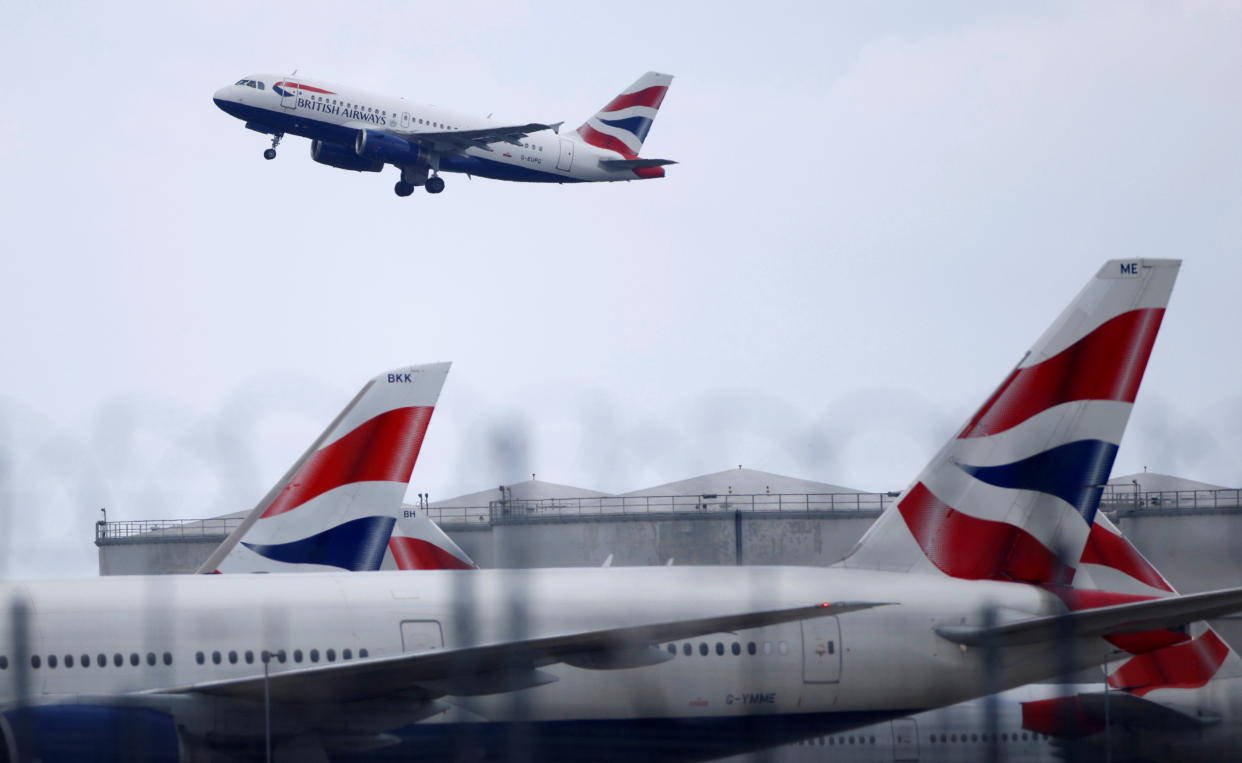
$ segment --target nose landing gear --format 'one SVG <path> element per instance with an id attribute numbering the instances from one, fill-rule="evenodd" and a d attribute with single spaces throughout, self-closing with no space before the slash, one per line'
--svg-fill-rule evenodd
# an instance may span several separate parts
<path id="1" fill-rule="evenodd" d="M 284 134 L 277 134 L 273 136 L 271 148 L 266 149 L 263 153 L 264 158 L 267 160 L 271 160 L 275 158 L 277 154 L 276 149 L 280 142 Z"/>

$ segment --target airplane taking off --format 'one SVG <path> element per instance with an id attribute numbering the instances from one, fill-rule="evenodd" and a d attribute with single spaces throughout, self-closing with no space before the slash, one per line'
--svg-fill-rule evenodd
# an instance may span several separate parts
<path id="1" fill-rule="evenodd" d="M 1182 625 L 1242 609 L 1242 589 L 1151 599 L 1108 590 L 1077 594 L 1069 588 L 1098 508 L 1100 487 L 1120 441 L 1179 266 L 1173 260 L 1107 262 L 984 405 L 885 512 L 847 560 L 833 567 L 602 568 L 127 577 L 0 583 L 0 601 L 25 603 L 0 634 L 0 732 L 13 754 L 44 759 L 123 759 L 135 743 L 159 759 L 252 754 L 271 744 L 277 759 L 445 758 L 465 743 L 496 759 L 516 740 L 531 760 L 690 760 L 727 755 L 867 725 L 1108 661 L 1119 654 L 1142 655 L 1189 639 Z M 334 490 L 352 491 L 365 477 L 338 463 L 313 484 L 294 479 L 271 502 L 296 513 Z M 418 408 L 417 384 L 400 372 L 381 378 L 393 403 L 370 410 Z M 359 427 L 343 419 L 328 429 L 341 442 Z"/>
<path id="2" fill-rule="evenodd" d="M 370 380 L 325 431 L 201 566 L 199 573 L 222 572 L 371 571 L 385 569 L 474 569 L 471 559 L 419 509 L 404 509 L 402 501 L 450 364 L 438 363 L 397 369 Z"/>
<path id="3" fill-rule="evenodd" d="M 486 119 L 291 75 L 253 74 L 215 92 L 214 103 L 225 112 L 244 121 L 247 128 L 274 136 L 264 158 L 274 160 L 280 140 L 287 134 L 310 138 L 312 160 L 332 167 L 361 172 L 378 172 L 391 163 L 402 173 L 393 191 L 399 196 L 409 196 L 418 185 L 435 195 L 446 187 L 440 172 L 453 172 L 492 179 L 541 183 L 608 182 L 663 177 L 671 160 L 642 158 L 638 156 L 673 76 L 649 71 L 569 135 L 560 135 L 561 122 L 497 125 Z"/>

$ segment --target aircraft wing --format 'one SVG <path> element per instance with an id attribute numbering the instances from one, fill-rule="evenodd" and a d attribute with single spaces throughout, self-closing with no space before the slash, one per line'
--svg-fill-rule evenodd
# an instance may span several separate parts
<path id="1" fill-rule="evenodd" d="M 1051 641 L 1068 637 L 1098 637 L 1175 627 L 1242 610 L 1242 588 L 1232 588 L 1082 610 L 1065 614 L 1022 620 L 989 628 L 974 626 L 943 626 L 937 629 L 938 634 L 952 642 L 968 646 L 981 646 L 990 643 L 1000 647 L 1016 646 Z"/>
<path id="2" fill-rule="evenodd" d="M 518 125 L 492 127 L 468 130 L 440 131 L 396 131 L 389 128 L 390 132 L 408 140 L 424 144 L 429 144 L 439 151 L 463 150 L 472 147 L 490 150 L 490 144 L 502 142 L 516 145 L 532 133 L 547 130 L 558 130 L 562 123 L 558 122 L 553 124 L 533 123 Z"/>
<path id="3" fill-rule="evenodd" d="M 559 662 L 599 669 L 655 664 L 672 656 L 654 648 L 653 644 L 709 634 L 769 626 L 877 607 L 883 603 L 842 602 L 563 634 L 491 644 L 419 652 L 379 658 L 341 662 L 273 673 L 266 681 L 262 675 L 195 684 L 143 693 L 152 694 L 200 693 L 214 696 L 263 701 L 266 688 L 272 701 L 294 703 L 359 701 L 402 694 L 412 699 L 451 695 L 487 694 L 526 688 L 557 680 L 537 668 Z"/>

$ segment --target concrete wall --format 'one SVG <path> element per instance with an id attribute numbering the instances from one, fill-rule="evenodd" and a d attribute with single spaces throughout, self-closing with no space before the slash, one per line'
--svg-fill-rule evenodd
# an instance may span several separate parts
<path id="1" fill-rule="evenodd" d="M 209 535 L 197 536 L 192 540 L 178 538 L 146 539 L 139 536 L 119 540 L 97 541 L 100 575 L 152 574 L 172 574 L 193 573 L 218 545 L 226 538 L 224 534 L 217 536 Z"/>

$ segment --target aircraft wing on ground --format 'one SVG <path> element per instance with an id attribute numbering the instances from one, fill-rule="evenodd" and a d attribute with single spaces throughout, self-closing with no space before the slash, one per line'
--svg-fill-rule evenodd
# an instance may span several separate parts
<path id="1" fill-rule="evenodd" d="M 142 692 L 149 695 L 193 693 L 263 702 L 265 695 L 275 702 L 301 703 L 362 701 L 400 694 L 427 699 L 445 695 L 468 696 L 517 690 L 555 681 L 556 677 L 537 669 L 558 662 L 594 669 L 626 668 L 659 663 L 672 657 L 652 644 L 714 633 L 764 627 L 883 606 L 883 603 L 843 602 L 595 630 L 466 647 L 430 650 L 387 657 L 341 662 L 273 673 L 266 680 L 262 675 Z"/>
<path id="2" fill-rule="evenodd" d="M 516 145 L 532 133 L 547 130 L 559 130 L 562 122 L 552 124 L 532 123 L 465 130 L 441 131 L 404 131 L 388 129 L 391 133 L 410 141 L 428 145 L 439 151 L 460 151 L 473 147 L 491 151 L 490 144 L 502 142 Z"/>
<path id="3" fill-rule="evenodd" d="M 989 628 L 977 626 L 943 626 L 937 629 L 938 634 L 950 641 L 967 646 L 981 646 L 990 643 L 1000 647 L 1015 646 L 1054 641 L 1059 639 L 1116 635 L 1176 627 L 1242 610 L 1242 587 L 1081 610 L 1065 614 L 1021 620 Z"/>

